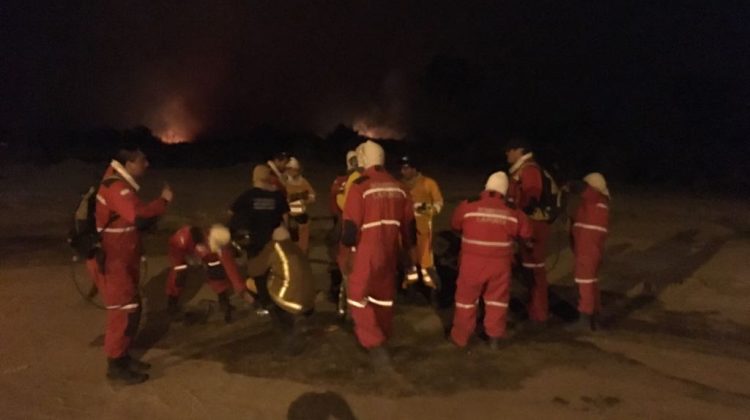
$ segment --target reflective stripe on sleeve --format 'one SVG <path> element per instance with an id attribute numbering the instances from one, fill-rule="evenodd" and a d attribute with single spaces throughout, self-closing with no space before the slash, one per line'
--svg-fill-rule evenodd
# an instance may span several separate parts
<path id="1" fill-rule="evenodd" d="M 526 268 L 541 268 L 545 267 L 545 263 L 528 263 L 524 262 L 523 264 L 522 262 L 522 266 Z"/>
<path id="2" fill-rule="evenodd" d="M 599 231 L 606 233 L 609 231 L 605 228 L 600 226 L 588 224 L 580 223 L 574 223 L 573 227 L 578 227 L 584 229 L 590 230 Z"/>
<path id="3" fill-rule="evenodd" d="M 115 228 L 105 228 L 107 229 L 97 228 L 98 233 L 99 232 L 112 233 L 122 233 L 131 232 L 136 230 L 136 226 L 129 226 L 131 227 Z"/>
<path id="4" fill-rule="evenodd" d="M 106 309 L 111 310 L 128 310 L 135 309 L 139 307 L 139 303 L 129 303 L 131 304 L 119 305 L 112 305 L 106 306 Z"/>

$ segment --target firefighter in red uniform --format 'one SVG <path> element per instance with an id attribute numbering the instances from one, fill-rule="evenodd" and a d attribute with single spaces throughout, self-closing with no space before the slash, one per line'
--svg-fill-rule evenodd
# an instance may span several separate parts
<path id="1" fill-rule="evenodd" d="M 230 305 L 228 291 L 231 283 L 236 293 L 246 301 L 252 303 L 253 299 L 248 292 L 235 262 L 233 249 L 229 244 L 231 239 L 229 230 L 224 226 L 217 224 L 211 227 L 208 232 L 197 226 L 185 226 L 179 229 L 169 240 L 168 254 L 171 266 L 167 279 L 166 292 L 168 299 L 167 313 L 174 314 L 179 311 L 178 302 L 185 285 L 188 263 L 187 259 L 191 257 L 200 260 L 207 268 L 207 281 L 212 290 L 218 295 L 219 306 L 224 313 L 226 323 L 231 322 L 231 313 L 234 308 Z"/>
<path id="2" fill-rule="evenodd" d="M 164 187 L 159 198 L 148 203 L 142 203 L 136 194 L 140 187 L 135 180 L 145 173 L 148 163 L 145 155 L 137 148 L 119 150 L 97 192 L 96 225 L 102 236 L 102 252 L 97 259 L 96 283 L 107 309 L 104 350 L 108 358 L 107 378 L 130 384 L 140 383 L 148 379 L 148 375 L 138 371 L 149 368 L 149 364 L 130 358 L 129 349 L 140 321 L 141 305 L 138 289 L 142 251 L 140 232 L 154 223 L 157 217 L 164 213 L 168 204 L 174 196 L 168 185 Z"/>
<path id="3" fill-rule="evenodd" d="M 479 297 L 483 298 L 485 313 L 484 321 L 485 331 L 489 338 L 491 348 L 496 349 L 505 334 L 506 320 L 510 295 L 510 281 L 514 239 L 520 237 L 524 247 L 530 246 L 532 231 L 526 215 L 520 211 L 507 206 L 503 198 L 508 189 L 508 176 L 503 172 L 496 172 L 489 177 L 484 190 L 477 199 L 462 201 L 453 213 L 451 224 L 452 229 L 461 233 L 462 239 L 459 268 L 455 298 L 455 311 L 451 339 L 458 347 L 465 347 L 476 327 L 476 316 Z"/>
<path id="4" fill-rule="evenodd" d="M 604 177 L 599 173 L 592 173 L 583 178 L 583 182 L 571 182 L 569 186 L 571 193 L 578 195 L 577 205 L 571 212 L 571 238 L 575 259 L 574 278 L 579 290 L 579 321 L 573 328 L 584 331 L 589 331 L 597 329 L 597 315 L 600 309 L 598 270 L 604 253 L 604 246 L 608 231 L 609 209 L 610 194 Z"/>
<path id="5" fill-rule="evenodd" d="M 357 148 L 358 159 L 364 168 L 363 175 L 352 184 L 347 196 L 343 214 L 342 244 L 348 247 L 355 247 L 352 269 L 347 286 L 347 300 L 355 326 L 355 333 L 360 344 L 369 351 L 376 366 L 386 366 L 390 363 L 388 354 L 383 345 L 392 332 L 393 303 L 395 294 L 399 252 L 401 245 L 410 250 L 411 264 L 407 271 L 409 276 L 419 276 L 414 263 L 416 232 L 412 202 L 401 184 L 384 169 L 384 152 L 382 147 L 376 143 L 368 140 Z"/>
<path id="6" fill-rule="evenodd" d="M 548 241 L 551 233 L 551 228 L 544 212 L 540 209 L 539 204 L 543 189 L 543 175 L 541 166 L 535 161 L 528 145 L 523 139 L 516 138 L 511 140 L 506 146 L 506 155 L 507 161 L 511 166 L 509 170 L 510 178 L 509 190 L 507 196 L 509 202 L 516 208 L 522 211 L 529 216 L 533 234 L 533 248 L 521 247 L 522 271 L 530 284 L 530 300 L 527 308 L 530 319 L 539 325 L 543 325 L 548 319 L 548 285 L 545 264 Z"/>

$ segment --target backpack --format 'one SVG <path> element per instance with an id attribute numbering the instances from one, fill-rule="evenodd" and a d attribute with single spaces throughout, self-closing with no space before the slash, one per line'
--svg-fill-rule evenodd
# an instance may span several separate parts
<path id="1" fill-rule="evenodd" d="M 545 169 L 536 163 L 533 164 L 540 169 L 542 177 L 542 191 L 539 200 L 536 204 L 530 216 L 533 220 L 543 220 L 550 224 L 554 223 L 558 217 L 563 211 L 565 207 L 564 202 L 564 197 L 562 191 L 552 175 Z"/>
<path id="2" fill-rule="evenodd" d="M 67 242 L 75 252 L 77 257 L 85 259 L 94 258 L 101 248 L 101 234 L 97 231 L 95 218 L 96 198 L 99 185 L 110 186 L 114 181 L 122 179 L 116 176 L 111 176 L 106 178 L 99 184 L 93 185 L 83 194 L 74 214 L 73 225 L 69 232 Z M 103 228 L 107 227 L 120 216 L 113 214 Z"/>

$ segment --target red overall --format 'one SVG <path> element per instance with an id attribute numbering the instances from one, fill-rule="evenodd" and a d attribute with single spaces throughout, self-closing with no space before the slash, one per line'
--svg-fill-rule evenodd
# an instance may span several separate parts
<path id="1" fill-rule="evenodd" d="M 171 266 L 167 279 L 166 294 L 171 297 L 179 297 L 184 287 L 184 272 L 188 268 L 186 257 L 191 256 L 199 258 L 207 267 L 207 281 L 212 290 L 218 295 L 230 289 L 230 281 L 236 292 L 244 291 L 245 286 L 238 270 L 231 248 L 225 247 L 216 252 L 211 252 L 207 244 L 201 242 L 197 243 L 191 232 L 191 226 L 183 226 L 169 240 L 168 254 Z"/>
<path id="2" fill-rule="evenodd" d="M 160 198 L 145 204 L 140 201 L 137 195 L 139 187 L 129 176 L 129 180 L 122 179 L 109 183 L 103 183 L 98 190 L 96 208 L 96 224 L 102 235 L 102 249 L 105 257 L 103 267 L 97 267 L 95 281 L 107 308 L 104 350 L 109 359 L 126 356 L 138 326 L 141 312 L 140 297 L 138 291 L 140 271 L 140 260 L 142 255 L 141 236 L 135 225 L 137 219 L 148 219 L 164 214 L 168 202 Z M 114 174 L 120 176 L 125 169 L 115 172 L 111 166 L 105 174 L 105 178 Z M 117 218 L 108 224 L 113 212 Z M 120 165 L 113 161 L 113 165 Z"/>
<path id="3" fill-rule="evenodd" d="M 528 219 L 521 211 L 509 208 L 505 203 L 501 194 L 493 191 L 484 191 L 477 199 L 460 203 L 453 214 L 451 224 L 452 229 L 462 234 L 462 242 L 455 300 L 455 311 L 451 336 L 455 344 L 462 347 L 467 345 L 469 339 L 476 327 L 476 308 L 480 296 L 483 297 L 485 308 L 484 324 L 487 335 L 492 338 L 504 337 L 510 292 L 510 277 L 514 238 L 519 237 L 530 240 L 532 233 Z"/>
<path id="4" fill-rule="evenodd" d="M 534 321 L 546 321 L 548 317 L 548 285 L 545 264 L 548 243 L 551 232 L 551 228 L 547 221 L 530 219 L 534 246 L 531 250 L 523 246 L 521 250 L 522 266 L 533 273 L 533 282 L 530 292 L 530 300 L 528 304 L 529 318 Z M 511 173 L 511 181 L 509 185 L 508 197 L 516 204 L 516 208 L 522 210 L 527 209 L 540 199 L 543 188 L 541 167 L 532 159 L 527 160 L 517 169 Z"/>
<path id="5" fill-rule="evenodd" d="M 604 244 L 607 236 L 609 209 L 609 197 L 587 185 L 581 196 L 581 203 L 577 210 L 571 227 L 575 260 L 575 281 L 578 285 L 580 298 L 578 308 L 580 313 L 590 315 L 599 311 L 600 307 L 598 280 L 598 271 L 604 252 Z"/>
<path id="6" fill-rule="evenodd" d="M 392 332 L 393 303 L 395 291 L 400 248 L 404 237 L 404 245 L 410 246 L 414 235 L 413 228 L 414 224 L 413 205 L 404 187 L 380 166 L 375 166 L 365 170 L 362 176 L 353 183 L 348 194 L 343 213 L 344 224 L 355 224 L 358 233 L 352 270 L 348 280 L 347 300 L 355 326 L 355 333 L 360 344 L 367 349 L 382 345 Z"/>

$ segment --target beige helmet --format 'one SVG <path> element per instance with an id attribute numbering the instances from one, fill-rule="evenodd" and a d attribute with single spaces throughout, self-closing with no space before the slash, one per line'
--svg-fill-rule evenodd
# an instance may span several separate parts
<path id="1" fill-rule="evenodd" d="M 286 168 L 293 169 L 297 169 L 299 170 L 301 168 L 300 163 L 298 159 L 294 157 L 291 157 L 288 162 L 286 166 Z"/>
<path id="2" fill-rule="evenodd" d="M 208 243 L 209 247 L 212 252 L 217 252 L 223 247 L 230 243 L 231 237 L 229 230 L 223 225 L 219 224 L 215 224 L 210 227 L 208 238 Z"/>
<path id="3" fill-rule="evenodd" d="M 489 190 L 498 192 L 503 195 L 506 195 L 508 189 L 509 181 L 507 175 L 502 171 L 498 171 L 489 176 L 486 182 L 485 186 L 485 190 Z"/>
<path id="4" fill-rule="evenodd" d="M 583 179 L 587 184 L 596 190 L 610 198 L 610 193 L 607 186 L 606 181 L 602 174 L 597 172 L 593 172 L 585 176 Z"/>
<path id="5" fill-rule="evenodd" d="M 377 143 L 371 140 L 367 140 L 367 141 L 359 145 L 356 150 L 359 166 L 366 169 L 373 166 L 380 165 L 384 165 L 385 157 L 384 149 Z"/>

